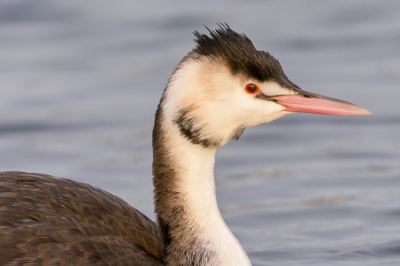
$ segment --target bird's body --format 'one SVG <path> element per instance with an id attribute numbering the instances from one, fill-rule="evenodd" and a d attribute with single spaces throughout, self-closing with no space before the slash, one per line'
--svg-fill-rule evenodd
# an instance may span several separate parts
<path id="1" fill-rule="evenodd" d="M 0 265 L 55 265 L 162 265 L 160 247 L 157 239 L 155 223 L 119 198 L 101 190 L 86 184 L 41 174 L 32 174 L 20 172 L 2 172 L 0 178 Z"/>
<path id="2" fill-rule="evenodd" d="M 69 180 L 51 177 L 46 175 L 15 172 L 0 173 L 0 265 L 82 265 L 145 265 L 247 266 L 252 265 L 240 244 L 226 225 L 218 209 L 215 192 L 214 173 L 215 153 L 232 138 L 238 139 L 246 128 L 269 122 L 291 113 L 304 112 L 333 115 L 360 115 L 370 113 L 364 109 L 345 102 L 316 95 L 302 90 L 287 78 L 277 60 L 268 53 L 256 50 L 248 38 L 233 31 L 226 25 L 214 31 L 210 31 L 211 37 L 195 32 L 197 46 L 177 66 L 166 87 L 157 110 L 153 132 L 153 177 L 156 219 L 155 223 L 117 197 L 88 185 Z"/>

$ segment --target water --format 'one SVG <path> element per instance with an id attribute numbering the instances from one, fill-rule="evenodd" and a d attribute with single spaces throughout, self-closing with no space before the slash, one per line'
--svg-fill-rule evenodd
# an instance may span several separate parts
<path id="1" fill-rule="evenodd" d="M 0 169 L 45 173 L 86 182 L 119 196 L 153 219 L 151 175 L 151 135 L 153 116 L 162 91 L 176 64 L 193 46 L 193 30 L 205 31 L 203 24 L 213 28 L 216 22 L 226 22 L 235 30 L 246 33 L 258 49 L 266 50 L 278 58 L 290 79 L 306 90 L 356 103 L 372 111 L 373 115 L 365 117 L 330 117 L 302 114 L 285 117 L 270 124 L 246 130 L 240 141 L 231 143 L 220 150 L 217 157 L 216 176 L 218 200 L 224 218 L 249 255 L 254 265 L 400 265 L 400 110 L 399 106 L 400 90 L 400 2 L 394 1 L 214 1 L 191 2 L 175 1 L 93 1 L 30 1 L 2 0 L 0 6 Z"/>

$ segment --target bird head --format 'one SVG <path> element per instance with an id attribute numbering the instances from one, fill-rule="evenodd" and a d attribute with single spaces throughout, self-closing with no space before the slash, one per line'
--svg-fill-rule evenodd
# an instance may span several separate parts
<path id="1" fill-rule="evenodd" d="M 238 139 L 243 132 L 245 128 L 271 122 L 286 115 L 300 112 L 317 114 L 346 116 L 351 115 L 367 115 L 371 113 L 367 110 L 347 102 L 319 95 L 302 90 L 286 76 L 278 60 L 267 52 L 256 50 L 250 39 L 243 34 L 236 33 L 225 24 L 213 31 L 209 30 L 209 36 L 198 32 L 194 33 L 196 46 L 180 63 L 175 70 L 169 81 L 163 96 L 162 107 L 166 116 L 179 130 L 181 134 L 194 144 L 199 144 L 206 148 L 218 148 L 227 143 L 231 139 Z"/>

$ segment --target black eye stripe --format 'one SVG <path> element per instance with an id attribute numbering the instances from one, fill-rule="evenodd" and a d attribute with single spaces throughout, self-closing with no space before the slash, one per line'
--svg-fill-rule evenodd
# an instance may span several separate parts
<path id="1" fill-rule="evenodd" d="M 257 98 L 263 100 L 269 100 L 274 96 L 268 96 L 262 93 L 260 93 L 254 96 Z"/>
<path id="2" fill-rule="evenodd" d="M 276 102 L 276 100 L 272 98 L 280 96 L 286 96 L 284 95 L 278 95 L 268 96 L 262 93 L 258 93 L 260 94 L 255 95 L 255 97 L 261 100 L 272 101 Z"/>

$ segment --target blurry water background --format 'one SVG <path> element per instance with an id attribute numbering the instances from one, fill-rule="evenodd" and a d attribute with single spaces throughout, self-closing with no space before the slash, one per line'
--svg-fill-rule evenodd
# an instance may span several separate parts
<path id="1" fill-rule="evenodd" d="M 256 1 L 187 1 L 87 0 L 83 1 L 1 0 L 0 5 L 0 169 L 45 173 L 89 183 L 119 196 L 153 219 L 151 172 L 152 152 L 151 135 L 154 112 L 167 80 L 180 59 L 194 47 L 192 31 L 207 32 L 203 24 L 214 29 L 217 22 L 227 22 L 234 30 L 245 33 L 259 49 L 266 50 L 279 59 L 288 77 L 305 90 L 356 103 L 372 111 L 373 115 L 364 117 L 332 117 L 303 114 L 292 115 L 259 127 L 247 129 L 239 142 L 232 142 L 220 150 L 217 156 L 216 177 L 218 202 L 225 220 L 242 244 L 254 265 L 400 265 L 400 1 L 341 0 L 333 1 L 304 0 Z"/>

